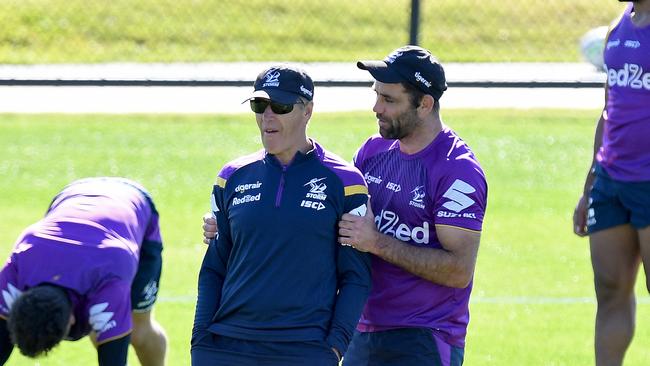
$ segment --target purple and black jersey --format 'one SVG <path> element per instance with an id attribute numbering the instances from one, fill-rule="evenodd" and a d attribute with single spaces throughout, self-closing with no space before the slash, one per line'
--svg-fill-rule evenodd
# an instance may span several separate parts
<path id="1" fill-rule="evenodd" d="M 634 6 L 631 2 L 617 24 L 610 30 L 604 53 L 605 66 L 607 73 L 607 83 L 608 99 L 604 114 L 605 120 L 602 145 L 597 154 L 597 161 L 613 179 L 624 181 L 650 181 L 650 146 L 647 141 L 650 134 L 650 25 L 638 27 L 633 24 L 630 17 Z"/>
<path id="2" fill-rule="evenodd" d="M 62 190 L 53 200 L 44 218 L 24 230 L 17 240 L 11 254 L 0 275 L 0 317 L 6 319 L 13 301 L 22 291 L 40 284 L 54 284 L 67 290 L 73 305 L 76 321 L 66 339 L 77 340 L 92 331 L 96 332 L 99 344 L 122 337 L 131 331 L 131 283 L 137 271 L 141 244 L 146 241 L 157 243 L 162 242 L 158 225 L 158 215 L 145 190 L 136 183 L 122 178 L 90 178 L 73 182 Z"/>
<path id="3" fill-rule="evenodd" d="M 194 339 L 207 331 L 239 339 L 266 341 L 319 341 L 335 347 L 341 352 L 345 351 L 366 300 L 370 284 L 370 260 L 367 254 L 337 243 L 339 221 L 344 212 L 366 213 L 367 189 L 360 171 L 314 142 L 314 148 L 305 154 L 298 152 L 289 165 L 284 166 L 273 156 L 262 151 L 230 162 L 220 172 L 213 190 L 212 209 L 217 221 L 219 230 L 217 239 L 212 241 L 206 254 L 199 278 L 199 294 L 194 326 Z"/>
<path id="4" fill-rule="evenodd" d="M 436 237 L 436 225 L 446 225 L 474 231 L 481 231 L 487 200 L 487 185 L 483 171 L 469 147 L 450 129 L 443 125 L 443 129 L 431 144 L 418 153 L 409 155 L 400 151 L 398 140 L 383 139 L 379 135 L 375 135 L 365 142 L 355 156 L 355 164 L 364 175 L 367 182 L 376 224 L 379 231 L 415 246 L 434 248 L 443 248 Z M 372 290 L 358 326 L 358 331 L 369 332 L 408 327 L 426 327 L 432 329 L 451 345 L 463 347 L 469 316 L 468 305 L 472 284 L 462 290 L 435 284 L 412 274 L 378 257 L 372 256 Z"/>

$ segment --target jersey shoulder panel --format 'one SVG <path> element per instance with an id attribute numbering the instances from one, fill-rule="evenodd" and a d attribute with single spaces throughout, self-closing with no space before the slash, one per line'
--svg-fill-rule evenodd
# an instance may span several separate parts
<path id="1" fill-rule="evenodd" d="M 334 173 L 341 181 L 344 187 L 345 195 L 360 194 L 358 193 L 366 194 L 368 193 L 364 177 L 358 169 L 348 162 L 339 156 L 329 151 L 324 149 L 319 145 L 317 145 L 321 159 L 323 165 Z"/>
<path id="2" fill-rule="evenodd" d="M 257 152 L 237 158 L 225 164 L 220 171 L 214 184 L 222 188 L 224 188 L 227 181 L 236 171 L 244 167 L 255 163 L 264 159 L 265 155 L 265 150 L 259 150 Z"/>
<path id="3" fill-rule="evenodd" d="M 374 156 L 379 154 L 390 150 L 399 148 L 399 144 L 398 140 L 390 139 L 386 139 L 382 138 L 379 134 L 374 134 L 367 139 L 356 152 L 353 160 L 355 166 L 359 167 L 364 161 Z"/>

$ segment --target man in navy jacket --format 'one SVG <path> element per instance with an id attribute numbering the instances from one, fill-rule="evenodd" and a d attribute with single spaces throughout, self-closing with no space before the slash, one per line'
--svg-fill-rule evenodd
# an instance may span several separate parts
<path id="1" fill-rule="evenodd" d="M 344 213 L 365 214 L 368 196 L 364 178 L 356 168 L 330 152 L 306 135 L 306 127 L 312 113 L 313 85 L 311 78 L 302 70 L 287 64 L 264 70 L 255 81 L 255 90 L 250 99 L 251 108 L 255 113 L 264 149 L 227 163 L 219 172 L 212 194 L 212 213 L 216 218 L 219 228 L 218 236 L 209 244 L 199 276 L 198 298 L 192 340 L 192 365 L 227 364 L 256 365 L 263 361 L 263 365 L 337 365 L 346 350 L 370 290 L 370 261 L 368 255 L 350 247 L 337 245 L 337 223 Z"/>

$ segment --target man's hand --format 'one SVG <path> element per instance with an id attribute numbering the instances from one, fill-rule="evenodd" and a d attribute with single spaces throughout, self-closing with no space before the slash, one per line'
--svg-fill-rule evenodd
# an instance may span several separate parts
<path id="1" fill-rule="evenodd" d="M 574 226 L 573 229 L 575 234 L 582 237 L 588 235 L 587 226 L 588 199 L 585 195 L 584 195 L 580 197 L 580 198 L 575 208 L 573 218 L 573 222 Z"/>
<path id="2" fill-rule="evenodd" d="M 203 233 L 203 242 L 208 245 L 212 239 L 216 236 L 218 230 L 217 225 L 216 219 L 213 217 L 212 213 L 208 212 L 203 217 L 203 223 L 202 227 L 204 232 Z"/>
<path id="3" fill-rule="evenodd" d="M 360 216 L 348 213 L 344 214 L 339 222 L 339 235 L 338 242 L 345 245 L 350 245 L 359 251 L 372 253 L 376 252 L 376 248 L 380 233 L 377 231 L 373 213 L 370 204 L 370 198 L 368 198 L 366 212 L 364 216 Z"/>

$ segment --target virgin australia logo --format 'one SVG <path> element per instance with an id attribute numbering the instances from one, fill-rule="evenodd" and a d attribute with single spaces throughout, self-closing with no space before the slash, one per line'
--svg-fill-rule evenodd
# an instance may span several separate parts
<path id="1" fill-rule="evenodd" d="M 608 50 L 613 47 L 618 47 L 620 44 L 620 39 L 616 39 L 614 40 L 608 41 L 606 45 L 606 49 Z"/>
<path id="2" fill-rule="evenodd" d="M 262 87 L 265 87 L 272 86 L 276 87 L 280 85 L 279 80 L 280 72 L 274 69 L 272 69 L 268 71 L 264 77 L 265 77 L 265 81 Z"/>
<path id="3" fill-rule="evenodd" d="M 413 190 L 411 192 L 413 195 L 413 197 L 409 203 L 409 205 L 423 209 L 425 208 L 425 206 L 423 202 L 423 200 L 426 195 L 425 191 L 423 190 L 424 186 L 418 186 Z"/>
<path id="4" fill-rule="evenodd" d="M 420 82 L 426 86 L 426 87 L 430 88 L 431 86 L 431 82 L 430 82 L 423 77 L 421 76 L 420 72 L 416 72 L 414 75 L 416 80 Z"/>
<path id="5" fill-rule="evenodd" d="M 313 96 L 313 92 L 306 88 L 302 85 L 301 84 L 300 89 L 304 94 L 305 94 L 311 97 Z"/>

